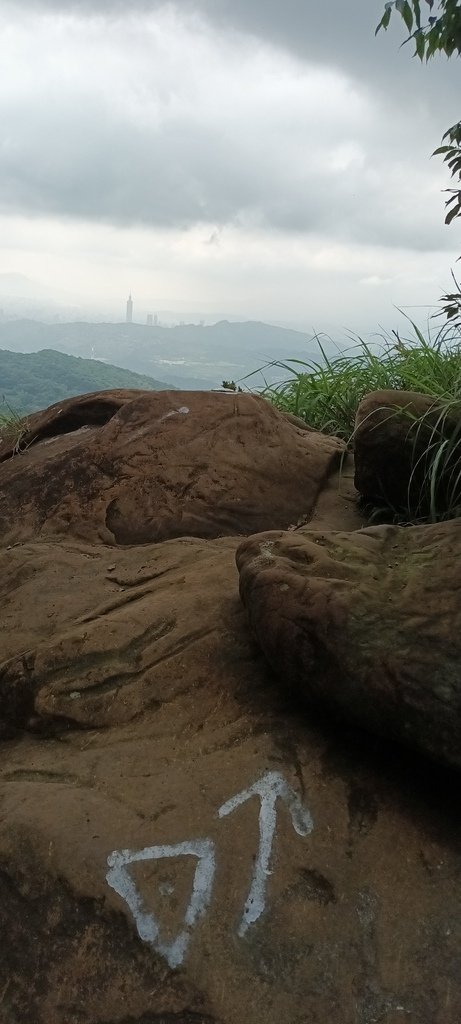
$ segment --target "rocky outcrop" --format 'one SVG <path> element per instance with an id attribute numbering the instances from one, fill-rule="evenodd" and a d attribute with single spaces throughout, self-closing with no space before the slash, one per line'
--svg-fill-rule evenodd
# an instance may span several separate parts
<path id="1" fill-rule="evenodd" d="M 18 704 L 16 719 L 3 703 L 11 738 L 0 745 L 0 924 L 6 940 L 0 960 L 1 1021 L 7 1024 L 269 1024 L 315 1021 L 342 1024 L 398 1021 L 403 1015 L 422 1024 L 458 1024 L 461 1005 L 459 894 L 460 848 L 456 788 L 431 766 L 387 748 L 371 751 L 355 733 L 301 714 L 287 687 L 280 688 L 247 630 L 234 567 L 237 539 L 207 541 L 184 539 L 153 546 L 113 549 L 64 541 L 27 543 L 0 553 L 2 607 L 7 616 L 2 680 L 22 663 L 30 708 Z"/>
<path id="2" fill-rule="evenodd" d="M 4 939 L 0 961 L 0 1024 L 392 1024 L 459 1024 L 461 1012 L 460 842 L 456 775 L 394 744 L 371 740 L 351 726 L 363 700 L 369 725 L 399 737 L 396 718 L 409 722 L 407 740 L 455 764 L 459 619 L 456 604 L 458 536 L 453 525 L 426 530 L 362 529 L 348 463 L 333 473 L 342 446 L 273 411 L 249 395 L 110 394 L 83 398 L 33 419 L 20 438 L 1 449 L 0 483 L 4 532 L 0 549 L 0 930 Z M 252 532 L 260 523 L 288 527 L 247 539 L 216 534 Z M 328 699 L 324 718 L 305 704 Z M 236 553 L 247 611 L 239 599 Z M 443 592 L 437 572 L 448 574 Z"/>
<path id="3" fill-rule="evenodd" d="M 459 481 L 461 470 L 461 406 L 444 407 L 440 400 L 423 394 L 400 391 L 377 391 L 366 396 L 360 404 L 357 412 L 354 439 L 355 461 L 355 485 L 364 500 L 379 512 L 392 513 L 398 518 L 411 522 L 421 521 L 430 516 L 433 520 L 461 503 L 461 488 Z"/>
<path id="4" fill-rule="evenodd" d="M 85 540 L 121 545 L 150 543 L 187 535 L 210 538 L 289 526 L 301 516 L 311 516 L 323 485 L 337 467 L 344 448 L 343 442 L 294 425 L 259 396 L 193 392 L 109 392 L 73 400 L 31 418 L 18 441 L 5 440 L 0 451 L 0 535 L 6 544 L 39 536 L 70 534 Z"/>
<path id="5" fill-rule="evenodd" d="M 351 534 L 301 531 L 295 534 L 269 533 L 249 538 L 239 547 L 240 590 L 254 632 L 271 665 L 279 672 L 283 686 L 297 693 L 305 702 L 324 705 L 337 718 L 355 723 L 375 733 L 403 741 L 451 765 L 461 768 L 461 606 L 459 598 L 459 561 L 461 557 L 461 524 L 454 520 L 442 525 L 414 528 L 384 526 L 365 529 Z"/>
<path id="6" fill-rule="evenodd" d="M 239 672 L 242 616 L 235 584 L 235 540 L 227 539 L 206 543 L 194 538 L 185 538 L 155 546 L 114 549 L 81 545 L 25 544 L 0 553 L 0 591 L 4 617 L 3 661 L 0 676 L 0 727 L 10 734 L 15 728 L 55 732 L 71 727 L 100 728 L 131 722 L 151 709 L 157 712 L 191 687 L 191 661 L 186 655 L 189 648 L 194 663 L 193 676 L 202 679 L 202 687 L 192 683 L 197 700 L 210 685 L 210 673 L 222 672 L 222 659 L 230 658 Z M 234 634 L 230 628 L 234 618 L 237 624 Z"/>

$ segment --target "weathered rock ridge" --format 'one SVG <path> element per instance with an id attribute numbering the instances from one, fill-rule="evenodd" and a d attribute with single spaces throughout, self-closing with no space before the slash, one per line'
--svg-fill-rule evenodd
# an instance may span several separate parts
<path id="1" fill-rule="evenodd" d="M 261 398 L 247 394 L 184 392 L 109 392 L 67 401 L 31 418 L 19 442 L 20 458 L 15 452 L 19 446 L 5 440 L 0 448 L 0 532 L 3 542 L 11 543 L 41 535 L 71 534 L 82 539 L 120 545 L 150 543 L 188 535 L 210 538 L 289 526 L 302 514 L 309 518 L 324 483 L 338 464 L 345 446 L 338 440 L 296 426 Z"/>
<path id="2" fill-rule="evenodd" d="M 444 657 L 456 659 L 455 538 L 448 558 L 448 526 L 432 537 L 420 531 L 364 530 L 346 472 L 334 472 L 340 445 L 298 427 L 254 401 L 214 426 L 201 445 L 185 414 L 163 420 L 154 441 L 152 409 L 140 395 L 108 394 L 103 399 L 110 416 L 105 425 L 75 421 L 72 431 L 56 436 L 56 411 L 31 424 L 30 447 L 0 464 L 4 531 L 0 553 L 1 646 L 0 671 L 0 925 L 4 941 L 0 967 L 0 1024 L 280 1024 L 459 1024 L 461 1013 L 461 841 L 458 824 L 457 776 L 399 747 L 367 739 L 344 722 L 335 725 L 299 703 L 292 685 L 321 687 L 315 659 L 323 643 L 329 658 L 323 679 L 333 687 L 330 662 L 337 661 L 337 681 L 347 680 L 357 664 L 357 686 L 366 691 L 368 667 L 386 665 L 391 679 L 408 638 L 408 661 L 424 645 L 417 667 L 430 657 L 429 635 L 438 619 L 435 559 L 450 573 L 442 601 L 446 616 Z M 144 543 L 127 544 L 102 525 L 107 509 L 99 452 L 110 452 L 114 489 L 123 436 L 129 452 L 118 494 Z M 178 499 L 186 470 L 192 475 L 206 458 L 210 504 L 200 503 L 197 489 Z M 212 493 L 244 505 L 226 521 L 239 536 L 217 537 L 224 520 L 212 512 Z M 212 423 L 211 408 L 233 396 L 205 396 L 193 407 L 195 421 Z M 171 506 L 171 531 L 201 522 L 208 537 L 184 536 L 161 540 Z M 134 422 L 148 427 L 150 440 L 142 454 L 130 436 Z M 84 454 L 97 471 L 93 496 L 80 476 Z M 385 652 L 367 626 L 381 618 L 389 634 Z M 251 633 L 238 591 L 237 551 L 244 595 L 259 643 Z M 354 637 L 347 622 L 354 591 L 361 606 Z M 158 505 L 142 505 L 142 474 L 148 477 Z M 50 502 L 53 474 L 66 463 L 68 495 L 57 472 L 55 502 Z M 305 659 L 314 626 L 320 638 L 305 677 Z M 390 598 L 398 583 L 404 616 L 399 625 Z M 167 473 L 179 482 L 174 505 L 165 499 Z M 408 610 L 420 586 L 419 572 L 427 587 L 411 621 Z M 241 541 L 260 522 L 276 525 L 277 530 Z M 92 396 L 76 401 L 83 419 L 89 417 Z M 299 637 L 300 605 L 306 600 L 304 637 Z M 27 500 L 26 480 L 37 481 L 33 499 Z M 48 422 L 51 435 L 38 439 L 38 425 Z M 162 489 L 154 490 L 162 450 Z M 281 528 L 308 521 L 312 530 Z M 166 396 L 157 418 L 173 407 Z M 362 624 L 369 654 L 360 649 Z"/>
<path id="3" fill-rule="evenodd" d="M 294 534 L 274 532 L 253 536 L 241 544 L 237 556 L 240 573 L 240 590 L 254 632 L 269 661 L 280 674 L 285 687 L 293 688 L 307 703 L 319 703 L 340 717 L 383 735 L 408 743 L 453 766 L 461 767 L 461 606 L 460 595 L 461 523 L 453 520 L 443 524 L 408 529 L 394 526 L 377 526 L 346 534 L 299 530 Z"/>

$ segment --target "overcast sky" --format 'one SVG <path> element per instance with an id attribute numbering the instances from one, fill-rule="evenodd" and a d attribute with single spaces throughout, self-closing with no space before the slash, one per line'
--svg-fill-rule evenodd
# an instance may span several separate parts
<path id="1" fill-rule="evenodd" d="M 450 282 L 450 270 L 460 250 L 460 226 L 445 227 L 442 189 L 450 184 L 442 162 L 429 156 L 446 128 L 459 119 L 459 61 L 440 58 L 423 67 L 412 58 L 399 23 L 375 39 L 374 30 L 383 10 L 379 0 L 204 0 L 0 0 L 0 273 L 23 273 L 69 300 L 122 313 L 130 288 L 138 311 L 169 309 L 225 312 L 260 319 L 297 322 L 321 330 L 337 323 L 352 330 L 398 322 L 392 306 L 418 307 L 434 303 Z"/>

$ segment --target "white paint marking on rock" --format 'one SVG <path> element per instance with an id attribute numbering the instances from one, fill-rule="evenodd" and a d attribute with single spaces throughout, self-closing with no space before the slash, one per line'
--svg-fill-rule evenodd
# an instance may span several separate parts
<path id="1" fill-rule="evenodd" d="M 187 415 L 190 411 L 188 407 L 183 406 L 176 409 L 172 410 L 165 414 L 161 417 L 159 423 L 171 417 L 178 415 Z"/>
<path id="2" fill-rule="evenodd" d="M 109 886 L 125 900 L 133 916 L 139 936 L 142 940 L 151 944 L 167 961 L 171 968 L 178 968 L 183 961 L 190 941 L 190 933 L 208 908 L 211 898 L 216 867 L 215 862 L 214 844 L 209 838 L 171 845 L 160 845 L 137 850 L 127 850 L 115 851 L 108 856 L 107 861 L 109 868 L 106 877 Z M 175 858 L 181 856 L 195 856 L 198 860 L 194 876 L 192 896 L 184 918 L 185 926 L 172 942 L 164 942 L 161 938 L 159 925 L 153 913 L 145 913 L 142 899 L 127 869 L 129 865 L 140 861 L 157 860 L 165 858 Z"/>
<path id="3" fill-rule="evenodd" d="M 280 772 L 269 772 L 247 789 L 238 794 L 222 805 L 218 812 L 220 818 L 227 816 L 256 794 L 261 800 L 259 819 L 260 841 L 258 855 L 255 863 L 250 890 L 246 901 L 243 916 L 238 929 L 239 937 L 243 936 L 251 925 L 257 921 L 265 909 L 267 878 L 271 873 L 270 864 L 273 842 L 276 829 L 276 805 L 278 797 L 284 801 L 291 815 L 293 826 L 298 835 L 304 837 L 311 833 L 313 826 L 313 821 L 308 809 L 304 807 L 297 793 L 286 781 Z"/>

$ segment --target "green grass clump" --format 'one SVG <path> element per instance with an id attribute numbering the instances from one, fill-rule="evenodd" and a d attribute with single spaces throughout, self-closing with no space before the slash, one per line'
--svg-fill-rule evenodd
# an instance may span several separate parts
<path id="1" fill-rule="evenodd" d="M 397 409 L 389 414 L 400 418 L 408 414 L 407 440 L 410 448 L 408 490 L 405 506 L 396 508 L 384 498 L 384 508 L 367 509 L 373 517 L 406 524 L 438 521 L 461 516 L 461 330 L 439 333 L 435 339 L 427 337 L 410 321 L 413 333 L 409 339 L 402 339 L 397 332 L 382 341 L 379 351 L 375 351 L 359 337 L 353 348 L 333 359 L 327 358 L 321 340 L 317 338 L 323 360 L 306 362 L 295 360 L 271 363 L 287 374 L 279 383 L 265 387 L 262 393 L 277 409 L 299 416 L 311 427 L 346 440 L 350 450 L 354 450 L 354 433 L 357 408 L 365 395 L 378 390 L 402 390 L 426 394 L 437 399 L 436 406 L 417 419 L 405 410 Z"/>
<path id="2" fill-rule="evenodd" d="M 407 524 L 436 523 L 461 516 L 461 399 L 440 397 L 436 406 L 417 417 L 407 409 L 399 409 L 393 414 L 408 423 L 407 437 L 411 443 L 410 469 L 405 505 L 394 509 L 390 503 L 385 511 L 392 512 L 392 522 Z"/>
<path id="3" fill-rule="evenodd" d="M 396 390 L 415 391 L 446 399 L 461 398 L 461 336 L 458 344 L 452 345 L 442 335 L 434 340 L 425 338 L 414 323 L 414 337 L 402 340 L 396 332 L 392 339 L 384 339 L 380 351 L 376 352 L 362 339 L 358 338 L 353 348 L 333 359 L 327 357 L 320 339 L 317 339 L 322 357 L 322 362 L 291 360 L 271 364 L 289 375 L 275 385 L 267 386 L 262 393 L 278 409 L 301 417 L 308 425 L 325 433 L 336 435 L 349 442 L 353 435 L 357 406 L 365 395 L 375 390 Z"/>
<path id="4" fill-rule="evenodd" d="M 6 441 L 13 446 L 14 453 L 18 453 L 21 449 L 21 443 L 27 432 L 28 428 L 28 424 L 27 419 L 14 411 L 4 399 L 3 405 L 0 409 L 0 441 Z"/>

